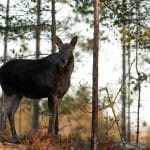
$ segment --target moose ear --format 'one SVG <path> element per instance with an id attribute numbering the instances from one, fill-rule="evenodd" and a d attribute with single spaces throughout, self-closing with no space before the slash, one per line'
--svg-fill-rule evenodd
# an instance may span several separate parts
<path id="1" fill-rule="evenodd" d="M 78 38 L 77 36 L 74 36 L 71 41 L 70 43 L 72 47 L 73 46 L 74 47 L 76 45 Z"/>
<path id="2" fill-rule="evenodd" d="M 55 41 L 56 45 L 61 46 L 63 43 L 61 39 L 57 36 L 55 36 Z"/>

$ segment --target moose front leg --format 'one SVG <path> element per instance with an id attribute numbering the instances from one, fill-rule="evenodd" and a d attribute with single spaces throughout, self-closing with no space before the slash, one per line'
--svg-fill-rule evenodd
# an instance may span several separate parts
<path id="1" fill-rule="evenodd" d="M 55 128 L 56 124 L 57 111 L 58 107 L 58 101 L 56 96 L 50 96 L 48 99 L 48 105 L 50 114 L 49 118 L 49 122 L 48 133 L 52 133 L 53 135 L 57 134 L 55 129 L 57 128 Z"/>

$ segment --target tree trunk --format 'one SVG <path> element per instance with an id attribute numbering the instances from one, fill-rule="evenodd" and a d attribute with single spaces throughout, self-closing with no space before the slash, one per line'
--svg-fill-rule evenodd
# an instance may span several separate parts
<path id="1" fill-rule="evenodd" d="M 126 78 L 125 80 L 126 76 L 126 65 L 125 52 L 125 48 L 123 45 L 123 54 L 122 58 L 123 56 L 122 63 L 122 72 L 123 70 L 122 75 L 123 82 L 122 85 L 123 83 L 122 88 L 122 119 L 121 126 L 122 136 L 125 142 L 126 140 Z"/>
<path id="2" fill-rule="evenodd" d="M 39 59 L 40 55 L 40 23 L 41 21 L 40 16 L 41 12 L 40 14 L 41 8 L 41 0 L 37 0 L 37 19 L 36 34 L 36 59 Z M 34 100 L 33 105 L 34 106 L 33 117 L 32 128 L 35 132 L 36 131 L 39 129 L 39 100 Z"/>
<path id="3" fill-rule="evenodd" d="M 52 6 L 51 15 L 52 20 L 51 31 L 51 42 L 52 48 L 51 52 L 54 53 L 56 52 L 56 46 L 55 42 L 56 32 L 56 9 L 55 11 L 56 0 L 51 0 L 51 8 Z M 59 128 L 59 124 L 58 117 L 59 117 L 58 112 L 58 107 L 57 109 L 57 113 L 55 125 L 55 131 L 57 135 L 58 133 Z"/>
<path id="4" fill-rule="evenodd" d="M 136 72 L 138 76 L 138 81 L 137 79 L 138 84 L 137 82 L 138 88 L 138 102 L 137 117 L 137 124 L 136 139 L 136 144 L 139 144 L 139 140 L 140 126 L 140 110 L 141 94 L 141 83 L 140 74 L 138 66 L 138 55 L 139 43 L 138 39 L 139 33 L 139 23 L 140 11 L 139 7 L 140 9 L 140 1 L 137 0 L 136 3 L 136 25 L 137 23 L 136 32 Z"/>
<path id="5" fill-rule="evenodd" d="M 41 0 L 37 0 L 37 20 L 36 33 L 36 59 L 39 59 L 40 55 L 40 30 L 41 16 Z"/>
<path id="6" fill-rule="evenodd" d="M 50 52 L 55 53 L 56 51 L 56 46 L 55 42 L 56 32 L 56 9 L 55 11 L 56 0 L 51 0 L 51 8 L 52 6 L 51 15 L 52 20 L 51 31 L 51 37 L 52 51 Z M 58 112 L 58 108 L 57 110 L 57 114 L 56 118 L 55 127 L 56 134 L 58 134 L 59 127 L 59 123 L 58 118 L 59 117 Z"/>
<path id="7" fill-rule="evenodd" d="M 7 58 L 7 54 L 8 40 L 8 34 L 9 20 L 9 10 L 10 0 L 7 0 L 6 13 L 5 24 L 5 28 L 4 41 L 4 64 L 6 62 Z"/>
<path id="8" fill-rule="evenodd" d="M 93 81 L 92 98 L 92 122 L 91 145 L 91 150 L 97 150 L 97 138 L 98 122 L 98 59 L 99 43 L 99 0 L 94 0 L 93 4 L 94 10 L 94 33 L 93 50 Z"/>
<path id="9" fill-rule="evenodd" d="M 141 86 L 140 77 L 140 73 L 138 73 L 138 104 L 137 117 L 137 126 L 136 139 L 136 144 L 139 144 L 139 140 L 140 126 L 140 109 L 141 95 Z"/>
<path id="10" fill-rule="evenodd" d="M 122 114 L 121 129 L 122 137 L 125 142 L 126 142 L 126 47 L 125 36 L 126 20 L 123 20 L 122 24 L 123 26 L 122 45 Z M 126 10 L 126 0 L 122 0 L 122 5 L 124 13 Z"/>
<path id="11" fill-rule="evenodd" d="M 55 16 L 56 12 L 55 9 L 55 5 L 56 1 L 55 0 L 51 0 L 51 4 L 52 8 L 51 13 L 52 20 L 51 31 L 51 39 L 52 49 L 52 53 L 55 53 L 56 51 L 55 37 L 56 35 L 56 21 Z"/>
<path id="12" fill-rule="evenodd" d="M 129 41 L 128 48 L 128 72 L 129 70 L 128 75 L 128 97 L 127 95 L 128 101 L 128 118 L 127 133 L 127 137 L 128 143 L 131 143 L 131 111 L 130 113 L 131 101 L 130 93 L 131 91 L 130 87 L 131 77 L 131 71 L 130 67 L 131 61 L 130 59 L 131 55 L 130 43 Z"/>

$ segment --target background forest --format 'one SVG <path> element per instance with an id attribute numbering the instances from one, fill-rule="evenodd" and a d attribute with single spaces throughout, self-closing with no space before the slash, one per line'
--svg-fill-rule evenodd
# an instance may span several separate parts
<path id="1" fill-rule="evenodd" d="M 112 143 L 123 142 L 133 143 L 150 144 L 150 125 L 149 116 L 150 98 L 149 94 L 150 88 L 150 0 L 100 0 L 100 32 L 99 71 L 99 102 L 98 106 L 99 110 L 98 123 L 98 142 L 102 149 L 109 149 Z M 11 59 L 18 58 L 22 58 L 26 59 L 30 58 L 39 59 L 52 53 L 57 52 L 57 48 L 54 42 L 54 36 L 57 35 L 66 41 L 75 35 L 79 36 L 78 45 L 74 51 L 75 59 L 75 66 L 71 81 L 72 81 L 70 89 L 63 99 L 59 109 L 59 129 L 60 135 L 75 140 L 82 149 L 88 149 L 91 132 L 92 86 L 92 60 L 93 38 L 93 8 L 91 0 L 61 0 L 57 1 L 53 0 L 16 0 L 12 1 L 8 0 L 0 0 L 0 57 L 1 65 Z M 22 135 L 38 128 L 41 132 L 45 132 L 48 125 L 48 111 L 46 99 L 39 101 L 24 98 L 16 115 L 16 125 L 18 134 Z"/>

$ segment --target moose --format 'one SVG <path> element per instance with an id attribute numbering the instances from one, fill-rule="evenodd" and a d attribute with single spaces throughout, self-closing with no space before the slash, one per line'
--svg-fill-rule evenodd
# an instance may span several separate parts
<path id="1" fill-rule="evenodd" d="M 57 130 L 58 114 L 58 106 L 62 98 L 65 94 L 69 88 L 70 84 L 71 75 L 73 71 L 74 65 L 74 61 L 73 50 L 77 42 L 78 38 L 79 37 L 75 36 L 71 39 L 70 43 L 63 43 L 61 39 L 56 35 L 55 42 L 58 47 L 59 51 L 58 53 L 54 53 L 43 58 L 37 60 L 29 59 L 14 59 L 9 61 L 3 65 L 0 69 L 0 83 L 2 88 L 3 94 L 3 98 L 1 106 L 0 127 L 1 132 L 6 129 L 6 121 L 8 116 L 8 118 L 11 130 L 12 138 L 12 142 L 16 143 L 20 142 L 17 136 L 14 119 L 15 113 L 19 105 L 21 100 L 24 96 L 36 100 L 42 98 L 48 98 L 49 117 L 49 121 L 48 132 L 54 135 L 57 134 L 56 128 Z"/>

